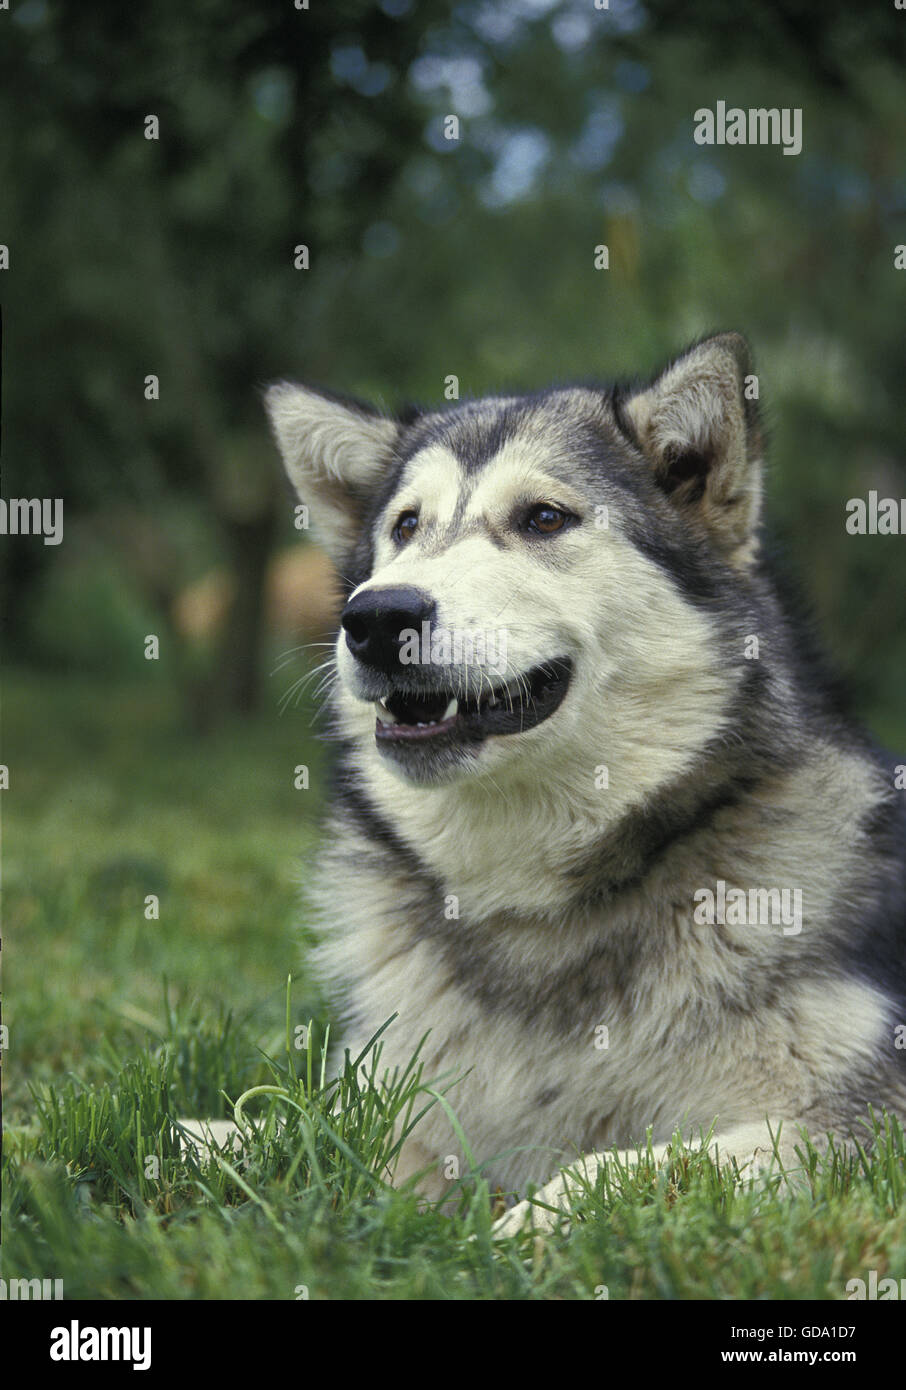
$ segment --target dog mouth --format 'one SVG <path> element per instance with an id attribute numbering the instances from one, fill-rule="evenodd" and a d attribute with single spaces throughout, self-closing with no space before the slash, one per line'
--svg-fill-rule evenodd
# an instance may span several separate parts
<path id="1" fill-rule="evenodd" d="M 480 694 L 457 695 L 450 689 L 427 692 L 393 689 L 375 704 L 375 736 L 379 745 L 404 745 L 435 740 L 455 742 L 482 742 L 486 737 L 526 732 L 551 716 L 563 701 L 572 677 L 572 662 L 566 657 L 543 663 L 502 685 L 485 688 Z"/>

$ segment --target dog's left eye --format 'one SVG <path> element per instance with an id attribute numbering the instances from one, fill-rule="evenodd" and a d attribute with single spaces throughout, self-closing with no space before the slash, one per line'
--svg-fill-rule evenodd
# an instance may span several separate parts
<path id="1" fill-rule="evenodd" d="M 418 526 L 418 514 L 412 511 L 402 512 L 395 525 L 392 532 L 393 538 L 398 542 L 405 542 L 411 538 Z"/>
<path id="2" fill-rule="evenodd" d="M 527 517 L 526 524 L 527 529 L 538 534 L 549 535 L 561 530 L 566 524 L 569 519 L 569 514 L 553 506 L 542 504 L 534 508 Z"/>

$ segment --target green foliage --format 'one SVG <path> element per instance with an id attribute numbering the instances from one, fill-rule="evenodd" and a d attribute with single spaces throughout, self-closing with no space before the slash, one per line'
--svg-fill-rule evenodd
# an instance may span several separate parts
<path id="1" fill-rule="evenodd" d="M 0 156 L 10 268 L 5 274 L 5 476 L 8 495 L 65 495 L 68 525 L 81 514 L 138 593 L 134 603 L 167 602 L 198 570 L 202 551 L 238 573 L 251 519 L 272 515 L 276 529 L 251 568 L 259 570 L 278 533 L 289 538 L 289 516 L 256 390 L 271 377 L 291 374 L 386 402 L 440 399 L 444 377 L 455 372 L 465 393 L 648 371 L 699 332 L 735 326 L 752 338 L 771 437 L 770 507 L 864 710 L 888 741 L 906 741 L 900 686 L 906 648 L 906 590 L 897 538 L 850 538 L 843 526 L 847 497 L 906 494 L 901 436 L 903 273 L 895 271 L 906 145 L 900 74 L 906 33 L 894 8 L 803 4 L 686 7 L 673 0 L 601 10 L 569 0 L 522 5 L 473 0 L 455 6 L 351 1 L 299 11 L 276 0 L 244 10 L 222 0 L 187 9 L 175 0 L 148 0 L 140 24 L 126 24 L 114 0 L 93 4 L 90 16 L 38 0 L 11 11 L 0 66 L 5 141 Z M 776 147 L 699 146 L 692 139 L 694 111 L 717 102 L 802 109 L 803 151 L 790 159 Z M 63 553 L 5 546 L 8 630 L 19 651 L 46 658 L 47 641 L 29 642 L 24 599 L 48 565 L 69 573 Z M 108 518 L 127 504 L 144 522 L 143 544 L 134 523 L 117 543 Z M 225 640 L 247 665 L 256 659 L 249 626 Z M 460 140 L 443 139 L 442 119 L 459 113 Z M 609 245 L 610 271 L 593 269 L 594 246 Z M 294 269 L 293 247 L 309 245 L 310 270 Z M 160 400 L 144 399 L 146 374 L 160 376 Z M 87 634 L 81 664 L 105 664 Z M 144 139 L 147 115 L 159 116 L 160 139 Z M 170 678 L 185 685 L 186 663 L 175 662 Z"/>
<path id="2" fill-rule="evenodd" d="M 338 1114 L 322 1088 L 278 1065 L 285 1028 L 283 990 L 299 888 L 293 864 L 313 843 L 325 772 L 307 693 L 274 718 L 276 702 L 308 668 L 300 652 L 264 687 L 268 717 L 198 737 L 183 715 L 214 707 L 238 643 L 184 653 L 168 623 L 178 591 L 217 564 L 253 580 L 292 523 L 256 391 L 269 377 L 297 376 L 384 402 L 439 400 L 446 375 L 457 374 L 463 394 L 649 371 L 699 332 L 738 327 L 752 339 L 770 438 L 769 513 L 876 733 L 905 747 L 906 604 L 901 537 L 848 537 L 843 512 L 849 496 L 906 495 L 902 440 L 903 274 L 892 267 L 902 230 L 906 121 L 901 78 L 906 29 L 893 6 L 648 2 L 596 11 L 584 0 L 464 0 L 456 5 L 334 0 L 301 13 L 284 1 L 148 0 L 139 17 L 118 3 L 27 0 L 4 15 L 0 70 L 3 296 L 3 495 L 64 497 L 65 544 L 1 538 L 5 651 L 40 666 L 42 677 L 4 674 L 4 759 L 13 769 L 15 799 L 4 823 L 8 1053 L 4 1271 L 59 1270 L 71 1297 L 291 1297 L 301 1284 L 315 1297 L 591 1297 L 605 1283 L 614 1297 L 841 1297 L 848 1276 L 903 1268 L 902 1137 L 888 1129 L 870 1161 L 816 1167 L 811 1193 L 756 1192 L 700 1158 L 638 1173 L 589 1195 L 572 1236 L 493 1247 L 481 1181 L 448 1219 L 381 1185 L 395 1103 L 422 1084 L 414 1071 L 392 1101 L 342 1073 Z M 695 109 L 717 102 L 802 108 L 804 151 L 697 146 L 691 138 Z M 277 1084 L 242 1168 L 179 1156 L 178 1115 L 223 1113 L 244 1089 Z M 137 661 L 141 637 L 168 633 L 160 666 Z M 321 1014 L 315 989 L 302 977 L 296 1021 Z M 303 761 L 313 769 L 304 809 L 290 774 Z M 461 140 L 443 141 L 441 121 L 459 112 Z M 293 268 L 297 244 L 310 246 L 311 270 Z M 610 247 L 610 271 L 592 268 L 599 243 Z M 143 1177 L 148 1155 L 163 1165 L 157 1185 Z M 147 893 L 161 897 L 160 919 L 144 917 Z M 160 117 L 160 140 L 144 139 L 147 115 Z M 160 1012 L 160 976 L 179 981 Z M 159 376 L 160 399 L 145 398 L 147 375 Z M 247 629 L 243 659 L 259 660 Z"/>
<path id="3" fill-rule="evenodd" d="M 243 1101 L 269 1103 L 258 1121 L 236 1106 L 245 1134 L 240 1151 L 181 1147 L 178 1110 L 185 1097 L 179 1062 L 190 1036 L 210 1027 L 199 1017 L 177 1029 L 152 1055 L 126 1060 L 107 1086 L 84 1087 L 72 1081 L 36 1096 L 37 1123 L 31 1135 L 14 1131 L 5 1162 L 5 1272 L 55 1270 L 70 1298 L 574 1298 L 843 1299 L 848 1279 L 899 1268 L 906 1253 L 903 1213 L 905 1145 L 901 1128 L 885 1118 L 874 1120 L 872 1155 L 805 1154 L 809 1182 L 794 1190 L 750 1180 L 675 1139 L 672 1159 L 659 1167 L 643 1149 L 636 1164 L 619 1165 L 574 1199 L 567 1227 L 549 1237 L 494 1238 L 488 1184 L 467 1174 L 458 1203 L 426 1210 L 409 1189 L 390 1191 L 382 1179 L 402 1138 L 437 1099 L 415 1058 L 405 1073 L 381 1080 L 379 1039 L 327 1081 L 326 1055 L 312 1034 L 307 1052 L 298 1054 L 287 1029 L 286 1060 L 268 1060 L 271 1083 L 249 1090 Z M 446 1104 L 455 1122 L 455 1081 Z"/>
<path id="4" fill-rule="evenodd" d="M 576 1198 L 572 1234 L 491 1240 L 492 1199 L 485 1180 L 467 1173 L 447 1214 L 422 1209 L 414 1193 L 387 1189 L 382 1178 L 403 1133 L 429 1105 L 441 1105 L 456 1132 L 456 1076 L 425 1076 L 417 1063 L 383 1086 L 376 1039 L 362 1078 L 342 1057 L 326 1056 L 323 1009 L 303 970 L 286 993 L 286 968 L 296 963 L 297 855 L 315 851 L 312 826 L 325 779 L 307 705 L 199 741 L 188 738 L 164 689 L 60 678 L 53 689 L 33 678 L 6 675 L 4 734 L 15 755 L 15 813 L 4 817 L 6 1021 L 11 1045 L 4 1057 L 4 1277 L 60 1276 L 68 1298 L 296 1298 L 415 1299 L 544 1299 L 629 1298 L 843 1298 L 849 1278 L 900 1271 L 906 1254 L 904 1139 L 897 1125 L 879 1118 L 872 1156 L 811 1161 L 805 1190 L 752 1189 L 741 1175 L 678 1146 L 670 1165 L 619 1170 Z M 184 1152 L 177 1123 L 183 1117 L 231 1117 L 237 1100 L 250 1130 L 242 1155 Z M 312 764 L 311 790 L 296 793 L 286 770 L 301 760 Z M 141 907 L 149 890 L 160 895 L 160 919 L 147 921 Z M 313 1019 L 306 1050 L 295 1044 Z"/>
<path id="5" fill-rule="evenodd" d="M 90 1083 L 108 1077 L 110 1054 L 120 1059 L 159 1043 L 169 1025 L 159 1022 L 161 976 L 172 980 L 165 1016 L 184 1019 L 187 997 L 198 997 L 207 1019 L 220 1017 L 220 1001 L 251 1029 L 255 1044 L 271 1051 L 283 1028 L 283 993 L 273 983 L 299 964 L 300 856 L 311 855 L 325 778 L 324 749 L 313 727 L 314 709 L 305 699 L 278 716 L 275 709 L 296 671 L 293 665 L 268 687 L 270 713 L 253 726 L 228 725 L 204 741 L 185 730 L 172 691 L 165 683 L 121 683 L 58 675 L 51 681 L 4 672 L 3 722 L 4 758 L 14 769 L 15 805 L 4 813 L 4 1017 L 13 1038 L 11 1061 L 4 1069 L 5 1116 L 28 1114 L 26 1082 L 56 1081 L 72 1069 Z M 187 1029 L 194 1053 L 178 1052 L 179 1072 L 205 1114 L 222 1114 L 220 1090 L 239 1088 L 233 1029 L 211 1035 L 201 1025 Z M 321 1014 L 317 993 L 300 977 L 296 993 L 306 1017 Z M 310 790 L 298 792 L 292 784 L 295 766 L 310 766 Z M 145 917 L 148 894 L 159 897 L 159 917 Z"/>
<path id="6" fill-rule="evenodd" d="M 43 667 L 90 672 L 106 669 L 154 680 L 162 674 L 159 663 L 148 663 L 144 657 L 144 637 L 158 628 L 157 620 L 135 588 L 116 567 L 109 555 L 103 552 L 91 562 L 50 568 L 37 585 L 30 603 L 30 628 L 34 654 Z"/>

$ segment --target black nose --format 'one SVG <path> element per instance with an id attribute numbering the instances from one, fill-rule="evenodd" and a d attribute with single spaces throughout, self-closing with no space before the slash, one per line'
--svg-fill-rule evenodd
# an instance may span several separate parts
<path id="1" fill-rule="evenodd" d="M 416 630 L 421 648 L 421 623 L 431 623 L 436 616 L 436 604 L 430 596 L 413 587 L 398 587 L 362 591 L 353 597 L 346 606 L 341 616 L 342 625 L 345 630 L 348 649 L 356 659 L 388 674 L 398 673 L 400 666 L 400 650 L 403 644 L 400 634 L 407 629 Z"/>

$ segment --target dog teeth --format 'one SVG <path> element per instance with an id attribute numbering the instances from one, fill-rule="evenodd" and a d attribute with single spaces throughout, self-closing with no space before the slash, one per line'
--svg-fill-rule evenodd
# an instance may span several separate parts
<path id="1" fill-rule="evenodd" d="M 454 717 L 458 711 L 458 702 L 457 698 L 451 698 L 442 716 L 438 719 L 427 721 L 418 721 L 414 727 L 427 728 L 434 724 L 444 722 Z M 374 702 L 374 708 L 377 719 L 384 725 L 394 725 L 400 722 L 383 701 L 379 700 Z"/>

